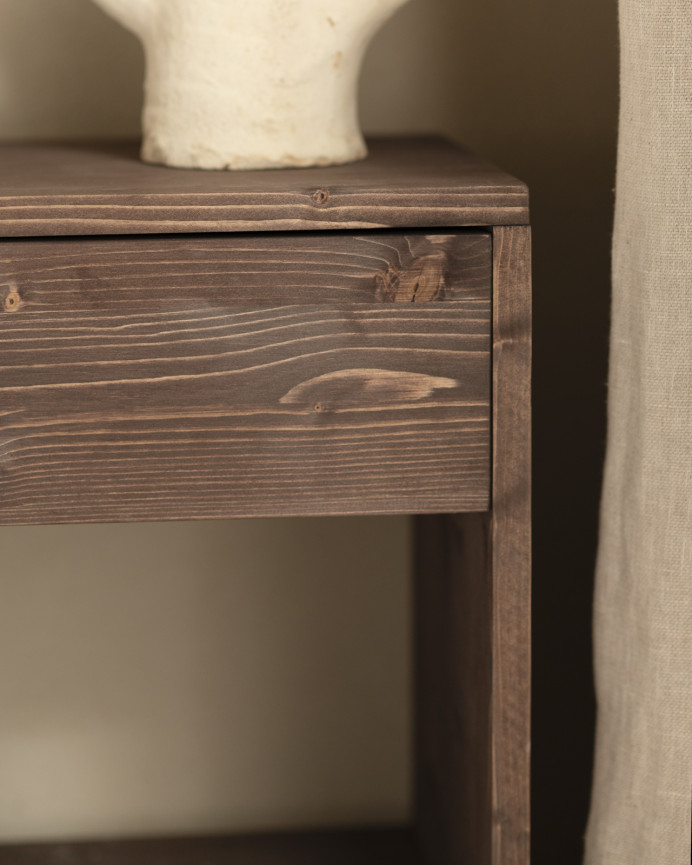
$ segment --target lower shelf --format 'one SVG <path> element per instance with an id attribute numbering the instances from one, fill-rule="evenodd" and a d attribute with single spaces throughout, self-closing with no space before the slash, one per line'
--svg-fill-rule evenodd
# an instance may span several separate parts
<path id="1" fill-rule="evenodd" d="M 413 833 L 403 828 L 393 828 L 256 835 L 222 837 L 78 843 L 74 844 L 36 844 L 13 846 L 0 846 L 0 864 L 5 865 L 355 865 L 388 865 L 419 865 Z"/>

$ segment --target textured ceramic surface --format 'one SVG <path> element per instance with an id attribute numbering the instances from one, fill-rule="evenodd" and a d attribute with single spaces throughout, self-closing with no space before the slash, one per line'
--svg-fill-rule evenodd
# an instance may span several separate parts
<path id="1" fill-rule="evenodd" d="M 104 10 L 137 35 L 144 47 L 146 59 L 143 160 L 175 166 L 220 169 L 239 169 L 337 164 L 364 157 L 365 146 L 358 122 L 357 85 L 363 55 L 376 30 L 407 0 L 94 0 Z"/>

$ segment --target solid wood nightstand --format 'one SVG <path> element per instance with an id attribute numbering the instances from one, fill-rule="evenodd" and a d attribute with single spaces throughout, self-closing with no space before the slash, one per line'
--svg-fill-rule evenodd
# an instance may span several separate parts
<path id="1" fill-rule="evenodd" d="M 102 865 L 416 862 L 431 865 L 529 865 L 530 520 L 530 235 L 525 186 L 480 160 L 439 140 L 373 140 L 368 160 L 346 166 L 275 172 L 209 173 L 144 166 L 132 146 L 8 145 L 0 148 L 0 523 L 17 524 L 286 515 L 416 513 L 416 815 L 410 828 L 225 839 L 0 848 L 2 863 Z"/>

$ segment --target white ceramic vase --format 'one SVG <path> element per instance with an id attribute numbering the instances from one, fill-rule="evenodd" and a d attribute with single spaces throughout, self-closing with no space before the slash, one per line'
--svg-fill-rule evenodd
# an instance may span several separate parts
<path id="1" fill-rule="evenodd" d="M 407 0 L 94 0 L 103 9 L 136 34 L 145 47 L 146 69 L 142 159 L 173 166 L 218 169 L 240 169 L 338 164 L 364 157 L 365 146 L 358 122 L 357 85 L 363 55 L 376 30 Z"/>

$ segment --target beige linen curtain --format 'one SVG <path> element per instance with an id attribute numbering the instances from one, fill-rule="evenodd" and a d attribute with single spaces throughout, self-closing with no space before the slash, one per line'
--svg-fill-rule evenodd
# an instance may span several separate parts
<path id="1" fill-rule="evenodd" d="M 621 106 L 613 267 L 613 298 L 608 441 L 595 598 L 595 652 L 598 717 L 595 777 L 586 848 L 586 865 L 689 865 L 692 782 L 692 0 L 620 0 L 621 62 Z"/>

